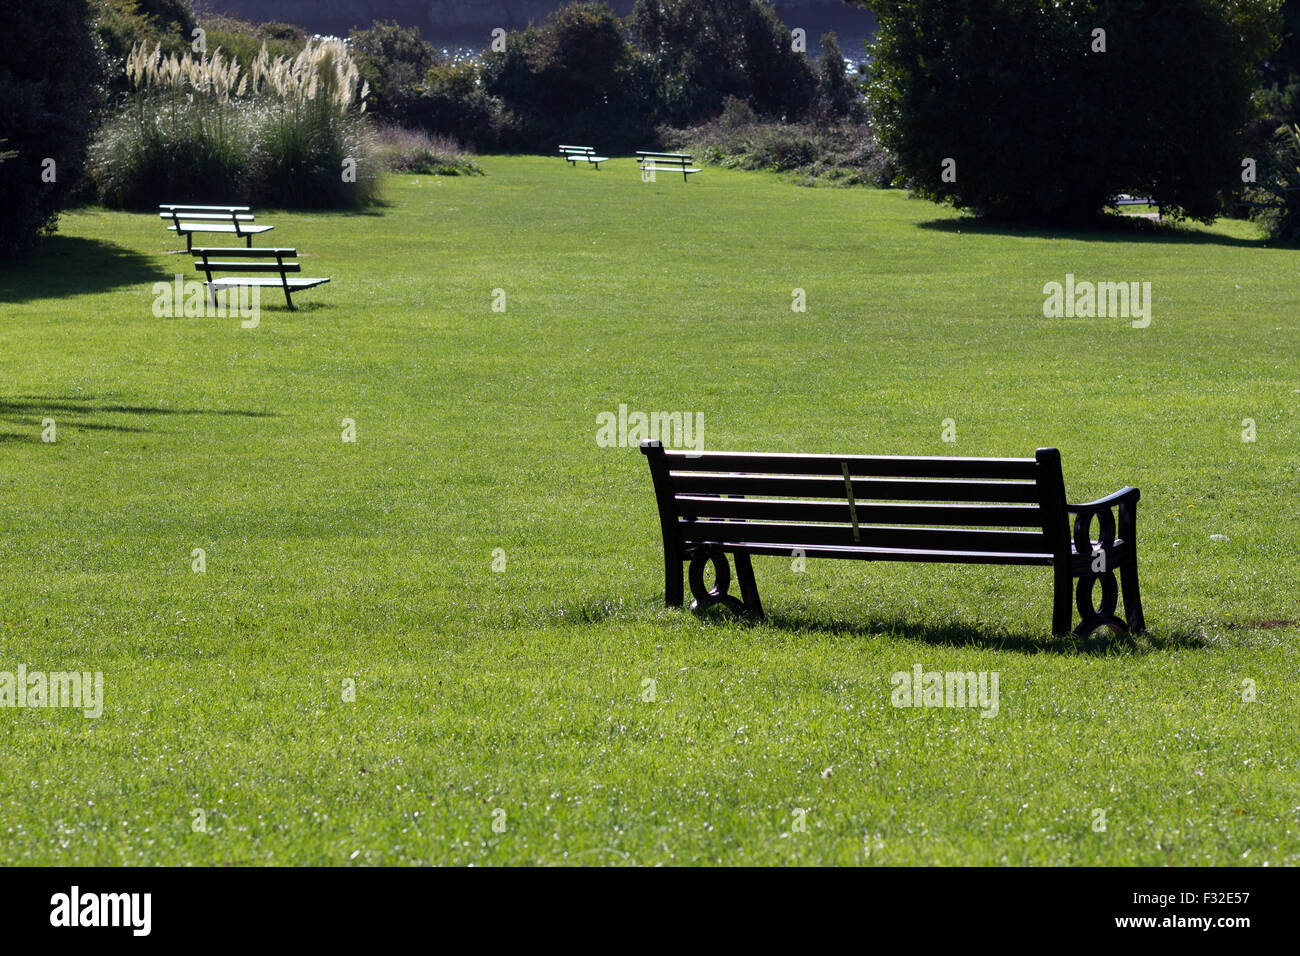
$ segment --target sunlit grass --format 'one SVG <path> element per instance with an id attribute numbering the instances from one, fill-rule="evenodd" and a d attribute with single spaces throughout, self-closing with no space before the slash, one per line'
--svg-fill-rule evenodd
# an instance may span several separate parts
<path id="1" fill-rule="evenodd" d="M 893 191 L 802 189 L 772 176 L 719 170 L 643 185 L 630 159 L 574 170 L 558 159 L 484 157 L 485 177 L 390 177 L 387 205 L 371 214 L 256 212 L 329 285 L 300 294 L 293 314 L 267 295 L 258 329 L 231 318 L 154 318 L 152 285 L 192 266 L 154 215 L 72 212 L 34 260 L 0 268 L 0 668 L 104 671 L 105 715 L 0 708 L 0 858 L 12 863 L 1299 863 L 1296 490 L 1300 480 L 1296 305 L 1300 298 L 1300 253 L 1261 248 L 1250 226 L 1229 221 L 1212 230 L 1059 234 L 984 227 Z M 1050 639 L 1050 575 L 1044 570 L 824 562 L 754 561 L 769 621 L 758 626 L 663 610 L 659 530 L 646 465 L 636 449 L 598 447 L 596 416 L 626 403 L 635 410 L 704 412 L 706 447 L 844 453 L 1014 455 L 1059 446 L 1072 500 L 1139 485 L 1139 551 L 1149 636 L 1125 639 Z M 1042 286 L 1065 278 L 1152 282 L 1154 320 L 1044 319 Z M 890 675 L 920 663 L 928 670 L 998 671 L 1000 711 L 892 708 Z M 206 550 L 206 574 L 191 571 L 193 548 Z M 41 442 L 44 419 L 55 419 L 57 443 Z M 791 311 L 793 289 L 806 291 L 807 312 Z M 356 443 L 342 442 L 343 419 L 356 421 Z M 950 417 L 958 444 L 939 440 Z"/>

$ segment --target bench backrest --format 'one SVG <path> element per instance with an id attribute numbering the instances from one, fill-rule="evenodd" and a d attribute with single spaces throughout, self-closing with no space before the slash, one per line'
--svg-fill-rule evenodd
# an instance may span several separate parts
<path id="1" fill-rule="evenodd" d="M 1069 559 L 1065 495 L 1058 450 L 1040 448 L 1034 458 L 896 457 L 670 451 L 653 441 L 640 444 L 650 463 L 665 538 L 684 550 L 715 546 L 737 546 L 751 553 L 786 554 L 797 548 L 831 557 L 837 548 L 850 558 L 854 549 L 877 549 L 872 557 L 905 559 L 917 551 L 954 555 L 956 560 L 1022 564 L 1048 564 Z"/>
<path id="2" fill-rule="evenodd" d="M 259 273 L 267 272 L 280 274 L 283 278 L 286 273 L 301 271 L 300 262 L 292 261 L 297 254 L 295 248 L 194 247 L 191 251 L 195 259 L 195 269 L 205 273 L 208 281 L 212 281 L 212 272 Z"/>
<path id="3" fill-rule="evenodd" d="M 251 207 L 240 205 L 235 206 L 219 205 L 162 204 L 161 204 L 159 206 L 160 211 L 169 213 L 173 211 L 177 211 L 183 214 L 192 213 L 246 213 L 251 212 Z"/>
<path id="4" fill-rule="evenodd" d="M 579 146 L 561 145 L 557 148 L 560 154 L 594 154 L 594 148 L 589 146 Z"/>
<path id="5" fill-rule="evenodd" d="M 692 154 L 678 153 L 665 153 L 646 151 L 637 151 L 636 155 L 639 163 L 643 165 L 648 161 L 657 164 L 663 164 L 686 165 L 692 162 Z"/>
<path id="6" fill-rule="evenodd" d="M 159 206 L 159 218 L 171 221 L 178 233 L 183 231 L 181 223 L 196 224 L 216 223 L 231 224 L 237 234 L 242 235 L 241 226 L 252 223 L 255 219 L 248 206 L 211 206 L 164 204 Z"/>

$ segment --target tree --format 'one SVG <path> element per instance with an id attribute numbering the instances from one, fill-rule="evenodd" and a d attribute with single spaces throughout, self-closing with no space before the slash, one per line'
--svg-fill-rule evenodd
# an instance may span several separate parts
<path id="1" fill-rule="evenodd" d="M 1238 182 L 1256 67 L 1278 43 L 1278 0 L 1072 0 L 854 0 L 872 6 L 879 21 L 869 98 L 882 143 L 896 154 L 906 180 L 923 197 L 1003 217 L 1069 222 L 1094 216 L 1120 191 L 1150 196 L 1170 214 L 1209 221 L 1221 210 L 1221 194 Z"/>
<path id="2" fill-rule="evenodd" d="M 834 32 L 830 32 L 821 37 L 822 55 L 819 61 L 817 75 L 820 105 L 823 111 L 833 116 L 845 116 L 852 111 L 856 98 L 856 92 L 847 72 L 843 55 Z"/>
<path id="3" fill-rule="evenodd" d="M 619 20 L 604 3 L 571 3 L 556 10 L 542 24 L 508 34 L 504 51 L 486 55 L 483 79 L 487 92 L 500 98 L 512 116 L 519 141 L 506 145 L 551 150 L 556 141 L 600 141 L 601 149 L 634 148 L 653 136 L 652 120 L 655 106 L 645 62 L 630 45 Z"/>
<path id="4" fill-rule="evenodd" d="M 364 80 L 369 83 L 368 108 L 374 115 L 405 123 L 419 94 L 417 87 L 423 82 L 427 73 L 440 60 L 436 50 L 422 38 L 418 29 L 401 27 L 394 21 L 379 21 L 364 29 L 353 28 L 349 40 L 350 51 Z"/>
<path id="5" fill-rule="evenodd" d="M 780 22 L 769 3 L 758 0 L 713 0 L 705 4 L 694 0 L 638 0 L 628 20 L 634 40 L 658 63 L 668 120 L 675 125 L 685 125 L 719 113 L 727 95 L 746 100 L 757 113 L 793 120 L 804 116 L 812 101 L 816 83 L 804 54 L 794 51 L 790 31 Z"/>
<path id="6" fill-rule="evenodd" d="M 104 78 L 103 56 L 94 34 L 88 0 L 45 0 L 40 4 L 12 4 L 0 19 L 0 140 L 7 140 L 4 150 L 15 154 L 3 163 L 0 179 L 0 257 L 11 258 L 29 251 L 40 233 L 54 231 L 59 209 L 68 202 L 84 175 L 85 161 Z"/>

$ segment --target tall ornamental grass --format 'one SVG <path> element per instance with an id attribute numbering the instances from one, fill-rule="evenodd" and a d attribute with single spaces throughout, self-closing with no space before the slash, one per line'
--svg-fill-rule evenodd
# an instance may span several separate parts
<path id="1" fill-rule="evenodd" d="M 280 207 L 360 207 L 377 201 L 382 163 L 364 112 L 368 89 L 341 40 L 312 41 L 295 57 L 270 57 L 264 45 L 247 70 L 218 50 L 210 56 L 164 56 L 159 48 L 134 47 L 125 64 L 131 92 L 118 113 L 104 125 L 92 150 L 91 170 L 101 203 L 117 208 L 144 208 L 162 202 L 243 202 Z"/>

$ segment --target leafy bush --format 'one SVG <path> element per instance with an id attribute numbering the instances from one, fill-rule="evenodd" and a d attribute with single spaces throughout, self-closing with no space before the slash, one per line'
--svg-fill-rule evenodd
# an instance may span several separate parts
<path id="1" fill-rule="evenodd" d="M 295 59 L 306 45 L 308 37 L 299 27 L 277 22 L 249 23 L 235 18 L 204 13 L 200 26 L 205 30 L 206 47 L 210 51 L 222 50 L 227 57 L 251 64 L 265 47 L 271 59 L 282 58 Z"/>
<path id="2" fill-rule="evenodd" d="M 882 143 L 895 153 L 909 184 L 924 197 L 998 216 L 1066 221 L 1092 217 L 1120 192 L 1152 196 L 1168 215 L 1210 221 L 1221 209 L 1220 194 L 1238 178 L 1255 68 L 1277 41 L 1276 0 L 1137 0 L 1120 4 L 1099 0 L 884 0 L 870 3 L 879 21 L 871 83 L 872 112 Z M 1104 30 L 1105 52 L 1095 52 L 1096 29 Z"/>
<path id="3" fill-rule="evenodd" d="M 0 258 L 11 258 L 29 251 L 39 233 L 54 230 L 59 209 L 71 199 L 82 178 L 95 112 L 101 98 L 105 64 L 94 36 L 88 0 L 44 0 L 40 3 L 9 4 L 0 19 L 0 137 L 8 154 L 0 181 Z"/>
<path id="4" fill-rule="evenodd" d="M 142 208 L 164 201 L 254 202 L 283 207 L 327 207 L 367 205 L 377 199 L 380 164 L 373 136 L 361 114 L 366 90 L 341 41 L 310 42 L 295 59 L 270 58 L 264 47 L 248 72 L 218 51 L 211 57 L 167 57 L 138 47 L 127 60 L 127 73 L 136 92 L 126 107 L 105 125 L 93 149 L 92 170 L 100 200 L 109 207 Z"/>
<path id="5" fill-rule="evenodd" d="M 192 41 L 197 22 L 190 0 L 168 0 L 164 2 L 132 0 L 93 0 L 92 7 L 96 30 L 109 62 L 114 91 L 123 93 L 127 87 L 121 68 L 131 49 L 140 44 L 159 45 L 167 53 L 182 53 Z"/>
<path id="6" fill-rule="evenodd" d="M 1247 198 L 1255 211 L 1255 216 L 1265 228 L 1271 239 L 1288 244 L 1300 244 L 1300 126 L 1288 125 L 1278 129 L 1262 169 L 1259 186 L 1248 193 Z"/>
<path id="7" fill-rule="evenodd" d="M 352 29 L 349 39 L 349 48 L 361 74 L 371 88 L 370 108 L 377 116 L 397 122 L 406 122 L 414 100 L 418 98 L 418 87 L 439 58 L 437 51 L 423 39 L 415 27 L 403 28 L 394 21 L 379 21 L 364 29 Z"/>
<path id="8" fill-rule="evenodd" d="M 376 134 L 379 152 L 388 168 L 394 172 L 451 176 L 456 175 L 483 175 L 482 170 L 467 151 L 455 139 L 444 135 L 430 134 L 422 130 L 413 130 L 391 125 L 377 127 Z"/>
<path id="9" fill-rule="evenodd" d="M 824 183 L 838 185 L 888 185 L 895 173 L 891 158 L 879 145 L 869 125 L 850 121 L 789 123 L 762 121 L 746 102 L 733 97 L 727 100 L 722 114 L 717 120 L 687 129 L 661 128 L 660 139 L 669 149 L 691 151 L 700 161 L 729 168 L 796 173 L 805 184 Z"/>

